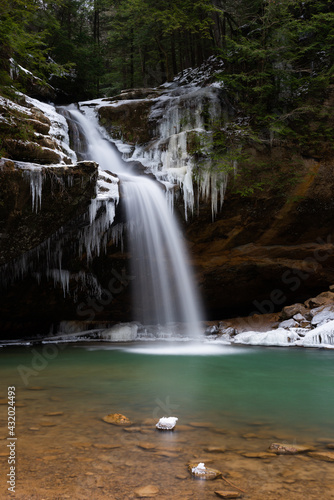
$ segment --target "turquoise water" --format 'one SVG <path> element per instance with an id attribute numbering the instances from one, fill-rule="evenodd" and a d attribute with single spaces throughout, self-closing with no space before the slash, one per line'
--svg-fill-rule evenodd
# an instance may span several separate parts
<path id="1" fill-rule="evenodd" d="M 90 413 L 99 418 L 107 413 L 117 412 L 125 414 L 134 421 L 171 415 L 179 417 L 179 424 L 187 424 L 191 422 L 209 422 L 218 428 L 247 430 L 247 426 L 257 424 L 279 435 L 287 435 L 297 440 L 307 437 L 319 437 L 334 438 L 333 420 L 334 412 L 334 368 L 332 351 L 307 349 L 257 348 L 243 348 L 203 344 L 196 345 L 184 343 L 175 346 L 171 343 L 153 344 L 143 343 L 123 346 L 98 345 L 92 346 L 58 346 L 54 345 L 24 348 L 4 348 L 0 351 L 1 397 L 6 397 L 7 386 L 17 386 L 17 402 L 27 397 L 27 388 L 39 386 L 48 397 L 40 400 L 40 406 L 53 397 L 59 400 L 57 409 L 80 415 L 89 408 Z"/>

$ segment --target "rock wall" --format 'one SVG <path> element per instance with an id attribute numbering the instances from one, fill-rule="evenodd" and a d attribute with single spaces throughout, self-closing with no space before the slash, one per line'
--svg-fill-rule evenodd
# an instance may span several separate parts
<path id="1" fill-rule="evenodd" d="M 172 197 L 190 249 L 197 280 L 210 319 L 225 318 L 241 314 L 274 312 L 295 301 L 302 301 L 328 288 L 334 277 L 334 164 L 329 144 L 317 134 L 297 147 L 292 137 L 278 140 L 266 133 L 261 137 L 243 141 L 242 151 L 246 160 L 237 161 L 233 172 L 226 177 L 209 177 L 196 184 L 191 177 L 197 164 L 189 146 L 189 136 L 193 133 L 208 134 L 215 119 L 225 120 L 226 135 L 234 126 L 234 132 L 242 134 L 244 129 L 238 125 L 244 121 L 233 108 L 222 90 L 209 84 L 181 86 L 176 82 L 170 87 L 164 87 L 145 96 L 137 95 L 135 91 L 125 92 L 113 101 L 98 103 L 97 109 L 101 122 L 111 134 L 116 131 L 116 144 L 125 153 L 124 158 L 140 160 L 169 190 L 172 185 Z M 334 128 L 329 110 L 334 104 L 332 92 L 324 102 L 324 113 L 320 111 L 317 116 L 308 116 L 311 129 Z M 138 131 L 131 136 L 132 117 L 138 109 L 146 109 L 137 123 Z M 223 205 L 219 211 L 219 199 Z M 124 143 L 131 145 L 127 150 Z"/>
<path id="2" fill-rule="evenodd" d="M 240 160 L 228 177 L 210 176 L 195 183 L 192 175 L 197 166 L 191 143 L 195 134 L 210 135 L 210 127 L 217 117 L 227 123 L 242 123 L 222 90 L 207 82 L 200 85 L 162 87 L 158 89 L 139 89 L 124 92 L 115 99 L 79 103 L 85 113 L 96 111 L 103 125 L 127 161 L 139 161 L 163 186 L 179 220 L 189 247 L 197 282 L 207 310 L 208 318 L 214 320 L 252 313 L 271 313 L 297 301 L 301 302 L 327 289 L 334 281 L 334 163 L 326 141 L 305 149 L 296 148 L 292 141 L 249 140 L 242 146 L 246 160 Z M 107 208 L 100 204 L 91 205 L 97 180 L 95 167 L 82 164 L 65 166 L 72 156 L 61 132 L 58 139 L 48 137 L 50 128 L 56 129 L 58 119 L 36 107 L 37 102 L 26 105 L 25 120 L 34 120 L 34 133 L 41 134 L 39 141 L 54 141 L 54 152 L 63 164 L 49 167 L 45 157 L 30 156 L 29 161 L 40 162 L 28 174 L 15 158 L 28 159 L 20 150 L 21 139 L 17 139 L 10 158 L 1 162 L 0 175 L 0 204 L 1 262 L 6 263 L 46 241 L 68 222 L 69 238 L 64 245 L 62 260 L 66 267 L 54 269 L 48 277 L 27 276 L 24 281 L 9 286 L 1 310 L 0 329 L 28 333 L 42 331 L 60 320 L 85 321 L 93 324 L 97 321 L 128 321 L 133 319 L 131 313 L 131 281 L 127 248 L 114 244 L 117 234 L 112 235 L 102 223 L 102 231 L 106 252 L 88 258 L 84 245 L 80 256 L 74 255 L 70 241 L 77 239 L 78 231 L 87 226 L 87 207 L 91 206 L 91 217 Z M 30 181 L 40 174 L 43 181 L 43 201 L 40 207 L 38 183 Z M 96 234 L 82 231 L 90 249 L 94 247 Z M 121 199 L 115 222 L 124 221 Z M 7 121 L 24 118 L 8 110 Z M 329 98 L 325 103 L 328 115 L 333 106 L 333 99 Z M 40 111 L 46 118 L 35 119 Z M 72 273 L 71 281 L 63 269 Z"/>

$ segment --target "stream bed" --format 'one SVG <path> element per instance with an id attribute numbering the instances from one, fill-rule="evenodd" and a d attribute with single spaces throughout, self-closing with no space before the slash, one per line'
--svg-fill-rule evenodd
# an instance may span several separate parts
<path id="1" fill-rule="evenodd" d="M 151 485 L 158 489 L 155 497 L 161 499 L 199 499 L 216 498 L 215 490 L 234 490 L 251 499 L 331 499 L 334 494 L 334 463 L 317 459 L 305 453 L 294 455 L 278 455 L 266 453 L 271 443 L 308 446 L 316 451 L 330 452 L 334 442 L 334 369 L 331 350 L 246 347 L 227 346 L 215 343 L 163 342 L 146 342 L 128 344 L 91 343 L 70 345 L 57 344 L 23 347 L 5 347 L 0 350 L 1 398 L 0 462 L 2 471 L 7 469 L 7 388 L 14 385 L 16 394 L 17 480 L 16 497 L 20 499 L 64 499 L 109 498 L 122 500 L 141 497 L 138 488 Z M 187 468 L 189 462 L 204 462 L 206 466 L 218 469 L 228 481 L 240 489 L 235 489 L 224 480 L 202 481 L 193 478 Z M 122 413 L 134 424 L 127 428 L 105 423 L 101 418 L 112 413 Z M 154 425 L 163 416 L 179 417 L 173 432 L 158 432 Z M 2 498 L 8 494 L 3 473 L 0 485 Z"/>

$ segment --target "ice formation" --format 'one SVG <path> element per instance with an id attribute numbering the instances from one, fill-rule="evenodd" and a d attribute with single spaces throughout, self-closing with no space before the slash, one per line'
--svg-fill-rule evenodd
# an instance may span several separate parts
<path id="1" fill-rule="evenodd" d="M 333 314 L 329 311 L 323 313 L 323 318 L 327 316 L 327 321 L 312 329 L 297 327 L 278 328 L 273 330 L 264 332 L 250 331 L 240 333 L 234 336 L 227 335 L 223 337 L 232 344 L 268 346 L 289 347 L 311 347 L 334 348 L 334 319 L 330 319 Z"/>
<path id="2" fill-rule="evenodd" d="M 196 467 L 192 467 L 192 473 L 196 475 L 206 474 L 206 470 L 205 463 L 200 462 Z"/>
<path id="3" fill-rule="evenodd" d="M 160 430 L 173 430 L 175 426 L 178 419 L 177 417 L 164 417 L 160 418 L 158 423 L 156 424 L 156 428 Z"/>
<path id="4" fill-rule="evenodd" d="M 99 289 L 90 273 L 82 271 L 70 276 L 70 272 L 62 268 L 63 249 L 71 248 L 73 253 L 86 254 L 87 261 L 91 260 L 94 255 L 98 255 L 105 249 L 110 236 L 110 229 L 115 217 L 115 208 L 119 200 L 119 180 L 117 176 L 108 171 L 100 171 L 97 182 L 96 197 L 92 199 L 89 209 L 83 217 L 84 223 L 82 228 L 77 230 L 73 238 L 73 230 L 63 227 L 40 245 L 24 254 L 19 258 L 1 267 L 1 281 L 4 286 L 8 283 L 32 274 L 39 282 L 43 273 L 48 278 L 53 279 L 54 283 L 60 285 L 65 295 L 70 292 L 69 281 L 71 276 L 79 284 L 85 284 L 94 289 L 94 295 L 98 297 Z M 42 111 L 51 122 L 50 135 L 56 142 L 63 158 L 69 157 L 75 162 L 77 154 L 69 148 L 68 125 L 66 119 L 53 106 L 25 96 L 26 102 Z M 32 205 L 32 211 L 37 212 L 41 209 L 43 184 L 46 177 L 48 167 L 37 164 L 15 161 L 16 167 L 22 170 L 23 174 L 30 186 Z M 31 114 L 30 110 L 1 97 L 6 106 L 12 107 L 26 114 Z M 53 168 L 62 167 L 67 164 L 62 160 L 60 164 L 52 165 Z M 68 175 L 68 188 L 73 184 L 73 177 Z"/>
<path id="5" fill-rule="evenodd" d="M 221 119 L 223 112 L 220 97 L 220 85 L 200 86 L 209 76 L 209 69 L 204 67 L 199 69 L 185 71 L 171 83 L 154 90 L 161 94 L 150 99 L 152 104 L 149 116 L 149 122 L 157 124 L 154 133 L 155 138 L 151 140 L 149 144 L 131 146 L 119 140 L 111 139 L 122 154 L 125 161 L 140 161 L 166 188 L 167 201 L 172 211 L 174 203 L 174 185 L 180 186 L 183 194 L 185 210 L 185 218 L 193 212 L 201 197 L 207 201 L 211 200 L 212 215 L 213 219 L 217 212 L 221 208 L 224 198 L 228 177 L 226 173 L 211 170 L 209 160 L 206 167 L 197 176 L 199 187 L 198 197 L 195 196 L 193 178 L 197 166 L 190 151 L 192 138 L 195 136 L 209 146 L 211 139 L 210 126 Z M 100 99 L 78 103 L 79 107 L 91 119 L 95 119 L 94 115 L 100 107 L 108 105 L 114 107 L 126 104 L 134 105 L 143 99 L 108 101 Z M 192 78 L 194 83 L 187 84 Z M 105 129 L 102 133 L 107 136 Z M 237 167 L 235 161 L 233 167 Z"/>

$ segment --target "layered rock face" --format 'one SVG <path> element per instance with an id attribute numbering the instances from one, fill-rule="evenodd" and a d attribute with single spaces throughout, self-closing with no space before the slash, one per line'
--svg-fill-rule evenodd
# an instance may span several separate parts
<path id="1" fill-rule="evenodd" d="M 222 318 L 253 313 L 270 313 L 296 301 L 302 301 L 327 289 L 334 279 L 334 164 L 326 140 L 310 141 L 297 149 L 292 140 L 246 139 L 242 147 L 244 158 L 230 166 L 228 174 L 210 171 L 210 164 L 197 183 L 192 182 L 198 166 L 191 147 L 194 135 L 210 137 L 210 129 L 218 118 L 223 122 L 226 134 L 244 135 L 243 120 L 229 103 L 226 94 L 218 87 L 205 80 L 198 85 L 180 85 L 180 81 L 159 89 L 148 90 L 145 94 L 126 91 L 113 100 L 99 102 L 96 107 L 101 123 L 114 137 L 125 158 L 139 160 L 171 191 L 176 213 L 180 220 L 190 249 L 197 280 L 210 319 Z M 334 128 L 328 109 L 333 107 L 333 95 L 324 102 L 326 126 Z M 314 130 L 321 125 L 314 119 Z"/>
<path id="2" fill-rule="evenodd" d="M 253 313 L 272 313 L 293 302 L 302 301 L 328 288 L 334 278 L 334 234 L 333 230 L 334 210 L 334 164 L 327 160 L 301 159 L 300 177 L 296 185 L 288 186 L 287 196 L 277 196 L 274 188 L 269 192 L 259 192 L 256 196 L 240 197 L 227 190 L 222 211 L 218 213 L 215 221 L 210 220 L 210 207 L 201 205 L 198 218 L 193 218 L 186 228 L 186 236 L 190 243 L 201 290 L 211 317 L 228 317 Z M 275 147 L 267 152 L 269 163 L 275 152 Z M 283 151 L 280 147 L 280 152 L 287 155 L 289 150 Z"/>
<path id="3" fill-rule="evenodd" d="M 117 98 L 78 103 L 84 113 L 95 113 L 126 161 L 141 162 L 144 170 L 160 182 L 181 225 L 190 250 L 191 261 L 209 319 L 221 319 L 252 313 L 271 313 L 297 301 L 302 301 L 327 289 L 334 281 L 334 165 L 326 143 L 319 142 L 316 152 L 306 144 L 304 150 L 296 149 L 291 141 L 244 140 L 242 147 L 243 159 L 230 159 L 228 172 L 210 170 L 209 161 L 203 166 L 194 153 L 196 141 L 210 145 L 211 130 L 217 120 L 224 124 L 223 133 L 237 136 L 244 134 L 244 118 L 238 116 L 222 89 L 205 78 L 195 84 L 180 80 L 157 89 L 136 89 L 122 92 Z M 96 321 L 128 321 L 133 319 L 131 311 L 131 280 L 128 272 L 130 255 L 114 242 L 118 235 L 108 233 L 108 221 L 88 227 L 98 214 L 108 213 L 107 207 L 102 202 L 90 203 L 96 194 L 95 185 L 99 182 L 94 165 L 77 164 L 62 132 L 50 135 L 50 129 L 57 130 L 57 117 L 50 115 L 50 109 L 37 108 L 37 101 L 28 98 L 19 110 L 7 102 L 0 131 L 11 130 L 25 119 L 32 127 L 27 143 L 14 135 L 5 142 L 8 159 L 2 160 L 0 172 L 1 262 L 6 263 L 35 248 L 65 225 L 65 244 L 61 237 L 55 255 L 60 255 L 60 248 L 64 249 L 60 266 L 53 265 L 48 276 L 38 276 L 37 268 L 22 282 L 8 287 L 2 307 L 2 327 L 18 315 L 30 323 L 33 332 L 36 318 L 42 319 L 43 327 L 64 320 L 88 321 L 93 326 Z M 100 235 L 104 239 L 102 246 L 107 251 L 94 258 Z M 71 242 L 82 239 L 80 254 L 74 252 Z M 39 182 L 43 183 L 43 203 L 40 207 Z M 124 220 L 120 204 L 115 222 Z M 334 106 L 330 97 L 324 105 L 331 110 Z M 31 169 L 24 168 L 19 160 L 32 165 Z M 12 321 L 6 330 L 14 328 Z"/>

